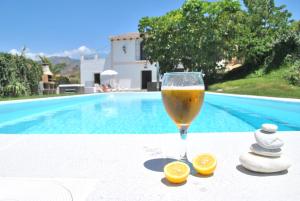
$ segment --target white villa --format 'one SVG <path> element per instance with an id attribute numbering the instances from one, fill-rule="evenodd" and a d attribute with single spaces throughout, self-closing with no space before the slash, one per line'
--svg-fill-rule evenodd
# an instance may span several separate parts
<path id="1" fill-rule="evenodd" d="M 107 58 L 105 59 L 100 58 L 96 55 L 93 59 L 86 59 L 83 57 L 81 57 L 80 73 L 81 79 L 81 84 L 85 86 L 86 93 L 91 93 L 95 90 L 94 88 L 95 84 L 102 84 L 107 82 L 108 76 L 101 76 L 101 73 L 106 70 L 115 70 L 118 74 L 114 76 L 115 80 L 113 84 L 115 88 L 122 89 L 138 90 L 147 88 L 147 82 L 157 82 L 157 69 L 155 64 L 152 65 L 145 59 L 142 46 L 143 44 L 141 39 L 139 33 L 130 33 L 128 34 L 114 36 L 110 37 L 111 45 L 111 51 Z"/>

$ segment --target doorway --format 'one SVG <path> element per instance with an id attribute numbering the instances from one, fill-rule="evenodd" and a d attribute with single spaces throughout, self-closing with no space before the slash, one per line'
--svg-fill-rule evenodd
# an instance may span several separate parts
<path id="1" fill-rule="evenodd" d="M 100 84 L 100 73 L 94 73 L 94 84 Z"/>
<path id="2" fill-rule="evenodd" d="M 147 89 L 147 83 L 152 81 L 152 71 L 150 70 L 146 70 L 148 71 L 144 71 L 140 72 L 142 73 L 142 84 L 141 88 L 143 89 Z"/>

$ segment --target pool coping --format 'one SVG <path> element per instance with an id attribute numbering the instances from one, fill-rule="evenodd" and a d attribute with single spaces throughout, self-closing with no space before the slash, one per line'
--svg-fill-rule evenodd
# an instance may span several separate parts
<path id="1" fill-rule="evenodd" d="M 263 96 L 248 95 L 238 94 L 225 93 L 209 92 L 204 92 L 206 93 L 216 95 L 221 95 L 228 96 L 239 97 L 255 99 L 272 100 L 286 102 L 295 102 L 300 103 L 300 99 L 290 98 L 273 97 Z"/>
<path id="2" fill-rule="evenodd" d="M 163 133 L 28 133 L 24 134 L 16 133 L 0 133 L 0 137 L 1 135 L 14 136 L 27 136 L 44 135 L 53 136 L 66 135 L 70 136 L 75 135 L 73 136 L 82 135 L 88 135 L 92 136 L 97 135 L 101 136 L 112 135 L 119 136 L 117 135 L 124 136 L 134 136 L 153 135 L 157 136 L 162 135 L 179 135 L 179 133 L 175 132 L 171 132 L 165 133 L 167 132 Z M 254 133 L 255 130 L 252 131 L 234 131 L 214 132 L 188 132 L 188 135 L 194 135 L 209 134 L 213 135 L 217 134 L 225 134 L 223 135 L 232 134 L 232 135 L 239 134 L 243 134 Z M 280 134 L 300 134 L 300 130 L 298 131 L 278 131 L 275 133 Z"/>
<path id="3" fill-rule="evenodd" d="M 148 201 L 163 200 L 194 200 L 200 196 L 206 201 L 227 201 L 250 200 L 264 201 L 267 196 L 269 200 L 284 201 L 299 200 L 300 196 L 298 188 L 300 179 L 300 159 L 298 143 L 300 139 L 300 132 L 278 132 L 279 136 L 285 141 L 283 149 L 285 155 L 292 160 L 292 167 L 286 172 L 276 174 L 264 175 L 247 171 L 240 166 L 239 159 L 240 154 L 247 152 L 250 146 L 255 140 L 252 132 L 244 132 L 242 133 L 210 133 L 192 134 L 188 136 L 189 153 L 191 158 L 200 153 L 212 153 L 217 157 L 218 166 L 213 176 L 207 177 L 196 175 L 190 175 L 187 182 L 182 185 L 173 185 L 167 182 L 161 169 L 160 165 L 179 153 L 172 152 L 178 148 L 176 142 L 180 140 L 179 134 L 169 135 L 80 135 L 0 135 L 0 156 L 3 162 L 0 168 L 0 179 L 22 181 L 37 180 L 41 182 L 57 182 L 68 188 L 74 197 L 74 201 L 119 200 L 144 200 L 146 196 Z"/>
<path id="4" fill-rule="evenodd" d="M 53 100 L 66 99 L 79 97 L 92 96 L 98 95 L 101 93 L 96 93 L 92 94 L 86 94 L 70 95 L 54 97 L 46 97 L 36 98 L 28 99 L 14 100 L 0 101 L 0 105 L 3 105 L 15 103 L 22 103 L 31 102 L 42 101 Z"/>

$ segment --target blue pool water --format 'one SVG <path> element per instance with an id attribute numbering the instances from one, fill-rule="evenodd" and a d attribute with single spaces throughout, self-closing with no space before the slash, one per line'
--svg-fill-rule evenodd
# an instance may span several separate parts
<path id="1" fill-rule="evenodd" d="M 44 134 L 64 133 L 69 134 L 86 133 L 91 134 L 153 133 L 173 133 L 177 132 L 177 128 L 165 112 L 161 98 L 160 93 L 111 93 L 109 94 L 103 94 L 87 96 L 77 96 L 69 98 L 40 100 L 20 103 L 0 103 L 0 133 L 33 134 L 41 133 Z M 281 131 L 300 131 L 300 102 L 287 102 L 271 100 L 258 99 L 212 94 L 206 94 L 204 103 L 200 115 L 195 119 L 190 128 L 189 132 L 233 132 L 252 131 L 260 127 L 261 123 L 276 123 Z"/>

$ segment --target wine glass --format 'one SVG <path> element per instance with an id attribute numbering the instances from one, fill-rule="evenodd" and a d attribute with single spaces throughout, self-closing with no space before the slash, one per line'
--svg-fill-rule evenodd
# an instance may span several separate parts
<path id="1" fill-rule="evenodd" d="M 183 153 L 179 156 L 181 161 L 188 162 L 186 146 L 187 131 L 190 125 L 193 120 L 198 114 L 200 110 L 203 103 L 204 95 L 204 83 L 202 77 L 202 73 L 198 72 L 173 72 L 171 73 L 165 73 L 163 77 L 161 91 L 163 103 L 166 110 L 168 114 L 178 127 L 183 147 Z"/>

